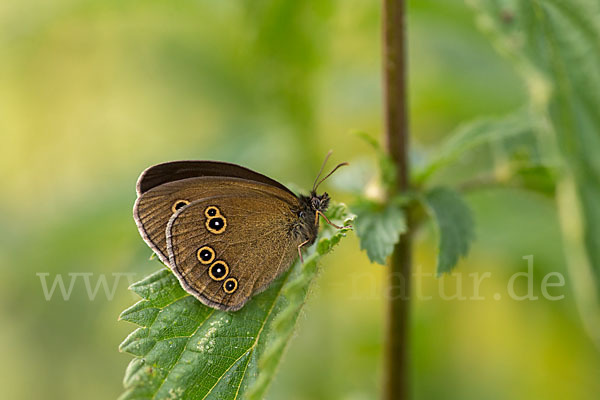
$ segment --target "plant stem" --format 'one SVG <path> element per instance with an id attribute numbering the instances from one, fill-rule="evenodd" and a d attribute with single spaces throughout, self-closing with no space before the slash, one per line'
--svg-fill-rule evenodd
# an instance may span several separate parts
<path id="1" fill-rule="evenodd" d="M 385 121 L 385 132 L 387 149 L 396 167 L 396 188 L 390 196 L 409 189 L 408 134 L 408 126 L 406 82 L 405 8 L 405 0 L 382 0 L 383 36 L 383 62 Z M 405 209 L 408 229 L 395 247 L 390 259 L 387 300 L 387 323 L 385 337 L 385 359 L 383 399 L 390 400 L 404 400 L 409 398 L 409 352 L 409 326 L 411 259 L 411 234 L 412 226 L 408 209 Z"/>

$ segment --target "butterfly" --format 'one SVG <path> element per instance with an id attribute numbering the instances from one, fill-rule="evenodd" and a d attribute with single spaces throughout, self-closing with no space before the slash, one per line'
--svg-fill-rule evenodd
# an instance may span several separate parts
<path id="1" fill-rule="evenodd" d="M 277 181 L 239 165 L 216 161 L 173 161 L 152 166 L 142 172 L 136 184 L 137 198 L 133 209 L 134 218 L 141 236 L 162 262 L 172 270 L 185 290 L 209 307 L 230 311 L 239 310 L 254 295 L 266 289 L 270 283 L 290 267 L 298 255 L 302 261 L 302 248 L 314 243 L 318 233 L 320 217 L 336 228 L 342 228 L 330 222 L 324 214 L 330 202 L 329 194 L 317 195 L 316 190 L 320 184 L 345 163 L 338 164 L 329 174 L 319 180 L 331 151 L 326 157 L 309 196 L 297 195 Z"/>

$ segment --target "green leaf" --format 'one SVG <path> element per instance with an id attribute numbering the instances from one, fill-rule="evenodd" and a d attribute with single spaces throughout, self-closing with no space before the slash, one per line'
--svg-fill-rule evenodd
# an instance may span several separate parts
<path id="1" fill-rule="evenodd" d="M 266 291 L 254 297 L 238 312 L 219 311 L 205 306 L 182 289 L 178 281 L 168 268 L 161 270 L 132 285 L 131 289 L 143 299 L 123 312 L 119 318 L 140 326 L 121 343 L 120 350 L 135 356 L 127 368 L 124 379 L 125 392 L 120 399 L 219 399 L 262 398 L 273 376 L 285 348 L 291 337 L 310 285 L 316 274 L 318 261 L 344 237 L 349 228 L 335 230 L 326 225 L 320 234 L 316 245 L 310 248 L 303 264 L 298 262 L 270 285 Z M 327 215 L 330 220 L 347 224 L 353 219 L 344 205 L 332 205 Z"/>
<path id="2" fill-rule="evenodd" d="M 542 122 L 536 114 L 531 112 L 527 108 L 501 118 L 489 118 L 481 119 L 459 126 L 437 150 L 428 163 L 414 174 L 414 180 L 416 184 L 421 184 L 427 181 L 428 178 L 445 166 L 455 161 L 464 153 L 476 147 L 481 145 L 515 136 L 527 134 L 532 134 L 539 129 Z"/>
<path id="3" fill-rule="evenodd" d="M 486 22 L 479 25 L 490 35 L 499 51 L 515 63 L 516 70 L 521 74 L 529 90 L 531 105 L 544 113 L 551 126 L 562 162 L 557 193 L 559 213 L 568 264 L 576 295 L 579 309 L 588 332 L 600 349 L 600 208 L 598 204 L 600 193 L 600 98 L 600 3 L 596 0 L 552 0 L 512 1 L 504 5 L 516 16 L 510 24 L 501 23 L 497 19 L 499 3 L 492 0 L 471 0 L 470 3 L 478 14 L 478 20 Z"/>
<path id="4" fill-rule="evenodd" d="M 470 209 L 458 193 L 448 188 L 442 187 L 437 187 L 426 193 L 425 200 L 425 206 L 430 209 L 437 228 L 439 239 L 437 266 L 436 270 L 438 275 L 451 272 L 458 262 L 460 257 L 465 257 L 468 253 L 470 245 L 474 238 L 474 225 Z"/>
<path id="5" fill-rule="evenodd" d="M 521 5 L 521 10 L 527 17 L 526 22 L 535 27 L 528 33 L 526 49 L 536 67 L 543 71 L 553 89 L 548 105 L 548 113 L 564 162 L 564 171 L 558 190 L 558 203 L 568 264 L 579 306 L 587 331 L 600 349 L 600 209 L 599 205 L 600 184 L 600 107 L 600 2 L 587 0 L 566 1 L 550 0 L 545 2 L 537 1 L 529 5 Z"/>
<path id="6" fill-rule="evenodd" d="M 370 261 L 385 265 L 387 257 L 391 254 L 395 245 L 400 239 L 400 235 L 405 232 L 407 228 L 404 214 L 401 207 L 393 202 L 387 205 L 383 205 L 370 200 L 363 199 L 351 206 L 351 210 L 356 214 L 355 226 L 360 242 L 361 249 L 366 251 Z"/>

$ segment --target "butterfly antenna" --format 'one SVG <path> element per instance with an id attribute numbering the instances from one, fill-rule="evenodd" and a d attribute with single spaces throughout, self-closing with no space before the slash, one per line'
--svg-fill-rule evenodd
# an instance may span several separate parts
<path id="1" fill-rule="evenodd" d="M 319 185 L 336 171 L 340 167 L 349 165 L 349 163 L 348 162 L 345 162 L 338 164 L 332 171 L 323 178 L 316 183 L 313 189 L 313 193 Z"/>
<path id="2" fill-rule="evenodd" d="M 334 150 L 330 150 L 327 154 L 323 162 L 319 172 L 316 177 L 314 182 L 312 191 L 314 192 L 316 189 L 318 185 L 317 182 L 327 162 L 333 151 Z"/>

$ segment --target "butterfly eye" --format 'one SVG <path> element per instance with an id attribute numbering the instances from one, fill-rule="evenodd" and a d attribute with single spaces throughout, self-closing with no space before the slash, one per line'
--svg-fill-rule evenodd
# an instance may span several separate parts
<path id="1" fill-rule="evenodd" d="M 197 257 L 199 261 L 203 264 L 207 264 L 211 263 L 214 259 L 215 257 L 215 253 L 213 249 L 207 246 L 202 246 L 197 252 Z"/>
<path id="2" fill-rule="evenodd" d="M 178 200 L 174 202 L 172 206 L 172 212 L 174 213 L 186 205 L 190 203 L 189 201 L 185 200 Z"/>
<path id="3" fill-rule="evenodd" d="M 222 280 L 228 275 L 229 271 L 228 265 L 223 261 L 220 260 L 215 262 L 210 266 L 209 271 L 209 275 L 212 279 L 216 281 L 220 281 Z"/>
<path id="4" fill-rule="evenodd" d="M 236 279 L 234 278 L 229 278 L 224 282 L 223 287 L 224 291 L 229 294 L 234 293 L 238 286 L 238 283 Z"/>

